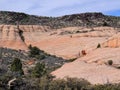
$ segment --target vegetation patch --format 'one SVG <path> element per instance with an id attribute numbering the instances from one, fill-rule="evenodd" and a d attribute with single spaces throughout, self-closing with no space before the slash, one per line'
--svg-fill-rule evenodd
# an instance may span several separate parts
<path id="1" fill-rule="evenodd" d="M 72 62 L 76 60 L 78 58 L 73 58 L 71 59 L 65 61 L 67 62 Z"/>
<path id="2" fill-rule="evenodd" d="M 101 48 L 100 42 L 99 44 L 98 42 L 97 48 Z"/>
<path id="3" fill-rule="evenodd" d="M 105 26 L 120 27 L 119 20 L 120 22 L 120 17 L 117 17 L 104 15 L 101 13 L 85 13 L 79 14 L 67 15 L 59 17 L 46 17 L 38 16 L 30 15 L 22 13 L 11 12 L 5 11 L 1 11 L 0 14 L 0 24 L 8 24 L 12 25 L 14 24 L 15 26 L 17 21 L 20 25 L 37 25 L 48 26 L 55 29 L 67 27 L 83 26 L 86 27 L 92 27 Z"/>
<path id="4" fill-rule="evenodd" d="M 13 73 L 20 75 L 23 75 L 24 73 L 22 67 L 22 63 L 20 59 L 16 58 L 15 58 L 12 63 L 10 69 Z"/>
<path id="5" fill-rule="evenodd" d="M 19 36 L 21 37 L 22 41 L 25 41 L 25 39 L 23 35 L 23 31 L 19 29 L 18 28 L 19 32 Z"/>
<path id="6" fill-rule="evenodd" d="M 112 65 L 113 63 L 113 61 L 112 60 L 108 60 L 108 65 Z"/>

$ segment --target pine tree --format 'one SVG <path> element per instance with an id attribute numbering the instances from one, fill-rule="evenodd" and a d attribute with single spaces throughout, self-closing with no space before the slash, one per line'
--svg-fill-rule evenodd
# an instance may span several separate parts
<path id="1" fill-rule="evenodd" d="M 11 69 L 11 71 L 19 74 L 22 75 L 24 74 L 22 68 L 22 64 L 20 59 L 19 58 L 15 58 L 11 65 L 10 71 Z"/>

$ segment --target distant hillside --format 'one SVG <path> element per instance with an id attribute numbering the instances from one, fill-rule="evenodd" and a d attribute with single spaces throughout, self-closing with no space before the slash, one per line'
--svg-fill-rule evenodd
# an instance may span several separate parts
<path id="1" fill-rule="evenodd" d="M 104 15 L 101 13 L 83 13 L 79 14 L 67 15 L 59 17 L 46 17 L 31 15 L 26 14 L 22 13 L 12 12 L 4 11 L 0 11 L 0 24 L 16 24 L 18 23 L 24 25 L 22 24 L 27 25 L 46 25 L 51 27 L 52 28 L 60 28 L 64 27 L 77 26 L 91 26 L 89 27 L 94 26 L 105 26 L 120 27 L 120 17 L 110 16 Z"/>

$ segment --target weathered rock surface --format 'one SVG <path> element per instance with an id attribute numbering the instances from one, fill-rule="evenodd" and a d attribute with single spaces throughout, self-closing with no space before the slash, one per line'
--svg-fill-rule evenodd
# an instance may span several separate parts
<path id="1" fill-rule="evenodd" d="M 1 47 L 5 47 L 15 49 L 22 49 L 25 50 L 23 49 L 27 50 L 27 46 L 26 45 L 22 40 L 19 35 L 19 32 L 16 26 L 14 26 L 4 25 L 6 26 L 2 25 L 0 27 L 0 35 L 1 33 L 0 38 L 0 42 L 1 40 L 0 45 Z"/>
<path id="2" fill-rule="evenodd" d="M 120 47 L 120 32 L 118 33 L 117 33 L 111 37 L 106 41 L 103 43 L 103 47 L 107 47 L 116 48 Z"/>
<path id="3" fill-rule="evenodd" d="M 96 48 L 99 42 L 100 43 L 106 43 L 107 39 L 108 41 L 110 37 L 115 36 L 113 35 L 117 33 L 117 31 L 113 29 L 115 28 L 109 27 L 98 27 L 94 28 L 76 27 L 70 27 L 58 29 L 51 29 L 51 28 L 47 26 L 33 25 L 20 25 L 19 24 L 19 29 L 17 28 L 18 26 L 12 25 L 0 25 L 0 41 L 1 41 L 0 45 L 1 47 L 5 47 L 15 49 L 27 50 L 28 45 L 33 44 L 31 45 L 36 46 L 45 51 L 51 54 L 55 54 L 55 55 L 69 59 L 69 58 L 73 58 L 78 57 L 79 52 L 84 49 L 85 50 L 88 52 Z M 23 32 L 22 35 L 24 39 L 24 42 L 22 39 L 19 33 L 20 29 Z M 119 40 L 118 41 L 119 43 Z"/>
<path id="4" fill-rule="evenodd" d="M 120 50 L 119 46 L 120 46 L 119 30 L 115 30 L 114 28 L 110 27 L 97 27 L 93 28 L 79 27 L 70 27 L 58 29 L 51 29 L 51 28 L 47 26 L 31 25 L 20 25 L 18 30 L 18 26 L 12 25 L 0 25 L 0 38 L 1 44 L 0 42 L 0 47 L 5 47 L 15 49 L 28 50 L 28 45 L 30 44 L 34 46 L 36 46 L 48 53 L 51 54 L 68 59 L 73 58 L 78 58 L 77 60 L 71 63 L 68 63 L 64 65 L 59 69 L 53 72 L 52 74 L 56 76 L 58 78 L 64 78 L 65 76 L 81 78 L 85 78 L 93 84 L 99 84 L 97 83 L 103 84 L 108 82 L 115 83 L 120 81 L 120 73 L 119 69 L 115 68 L 116 67 L 106 65 L 105 63 L 109 60 L 113 60 L 114 64 L 120 64 Z M 86 56 L 82 56 L 81 51 L 85 50 L 87 54 Z M 24 41 L 21 37 L 19 32 L 20 30 L 23 32 L 22 35 L 24 37 Z M 100 42 L 101 48 L 97 48 L 97 46 Z"/>
<path id="5" fill-rule="evenodd" d="M 89 81 L 90 83 L 95 84 L 99 84 L 114 83 L 119 83 L 120 81 L 120 70 L 103 64 L 102 65 L 98 65 L 95 63 L 86 63 L 82 61 L 78 60 L 75 61 L 71 63 L 68 63 L 64 65 L 59 69 L 51 73 L 57 77 L 55 78 L 61 78 L 72 77 L 83 78 Z"/>
<path id="6" fill-rule="evenodd" d="M 112 28 L 104 28 L 102 27 L 97 29 L 94 30 L 96 31 L 79 34 L 76 34 L 71 37 L 76 38 L 83 38 L 79 41 L 82 42 L 87 42 L 83 45 L 87 47 L 82 47 L 82 49 L 86 50 L 87 54 L 86 56 L 80 57 L 75 61 L 71 63 L 68 63 L 64 65 L 59 69 L 51 73 L 57 77 L 55 78 L 60 78 L 73 77 L 82 78 L 86 79 L 93 84 L 98 84 L 115 83 L 119 83 L 120 81 L 120 72 L 118 68 L 115 68 L 120 65 L 120 43 L 120 35 L 118 31 L 116 31 Z M 113 65 L 111 66 L 107 65 L 108 60 L 112 60 L 113 61 Z M 98 43 L 102 44 L 101 45 L 101 48 L 97 48 Z M 94 39 L 90 40 L 91 38 L 95 38 Z M 98 38 L 100 39 L 97 39 Z"/>
<path id="7" fill-rule="evenodd" d="M 1 44 L 0 42 L 0 47 L 5 47 L 15 49 L 28 50 L 28 46 L 27 46 L 25 41 L 23 41 L 20 35 L 20 31 L 21 29 L 23 35 L 24 32 L 31 32 L 29 33 L 37 32 L 35 33 L 40 32 L 44 32 L 48 31 L 48 27 L 44 27 L 35 25 L 25 25 L 27 26 L 23 25 L 19 26 L 19 29 L 18 26 L 12 25 L 0 25 L 0 38 Z M 25 39 L 26 39 L 24 36 L 22 37 Z M 31 36 L 30 40 L 32 38 Z"/>

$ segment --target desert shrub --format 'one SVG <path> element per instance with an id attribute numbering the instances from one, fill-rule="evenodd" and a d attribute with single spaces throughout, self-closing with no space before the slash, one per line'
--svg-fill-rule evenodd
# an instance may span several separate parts
<path id="1" fill-rule="evenodd" d="M 41 60 L 45 58 L 47 58 L 45 57 L 49 55 L 47 54 L 43 51 L 41 50 L 37 47 L 36 46 L 32 47 L 32 45 L 29 45 L 28 47 L 30 51 L 29 52 L 29 57 L 33 57 L 37 59 Z"/>
<path id="2" fill-rule="evenodd" d="M 80 33 L 80 31 L 76 31 L 76 33 Z"/>
<path id="3" fill-rule="evenodd" d="M 120 66 L 117 66 L 119 67 L 115 67 L 118 69 L 120 69 Z"/>
<path id="4" fill-rule="evenodd" d="M 35 56 L 40 54 L 40 49 L 35 46 L 33 48 L 30 44 L 28 48 L 30 49 L 29 54 L 30 57 L 35 57 Z"/>
<path id="5" fill-rule="evenodd" d="M 31 44 L 27 47 L 31 50 L 32 49 L 32 45 Z"/>
<path id="6" fill-rule="evenodd" d="M 50 83 L 51 83 L 54 77 L 54 76 L 51 75 L 51 74 L 47 74 L 45 75 L 40 78 L 39 89 L 42 90 L 49 90 Z"/>
<path id="7" fill-rule="evenodd" d="M 97 48 L 101 48 L 100 42 L 99 44 L 98 42 Z"/>
<path id="8" fill-rule="evenodd" d="M 41 90 L 48 90 L 48 86 L 50 81 L 48 81 L 50 80 L 45 77 L 43 77 L 40 79 L 39 88 Z"/>
<path id="9" fill-rule="evenodd" d="M 23 35 L 23 31 L 19 29 L 19 36 L 21 37 L 22 41 L 25 41 L 25 39 Z"/>
<path id="10" fill-rule="evenodd" d="M 109 26 L 107 22 L 103 22 L 103 26 Z"/>
<path id="11" fill-rule="evenodd" d="M 40 60 L 44 59 L 46 56 L 44 55 L 36 55 L 35 57 Z"/>
<path id="12" fill-rule="evenodd" d="M 11 71 L 16 73 L 17 74 L 23 75 L 24 73 L 22 69 L 22 64 L 20 59 L 19 58 L 15 58 L 11 65 L 10 69 Z"/>
<path id="13" fill-rule="evenodd" d="M 94 84 L 93 89 L 89 89 L 92 90 L 120 90 L 120 85 L 118 84 L 112 84 L 114 85 L 110 84 L 107 84 L 103 85 L 95 85 Z"/>
<path id="14" fill-rule="evenodd" d="M 57 56 L 55 55 L 49 55 L 55 58 L 57 58 Z"/>
<path id="15" fill-rule="evenodd" d="M 10 80 L 11 76 L 7 74 L 0 76 L 0 86 L 1 84 L 4 85 Z"/>
<path id="16" fill-rule="evenodd" d="M 81 90 L 83 88 L 88 86 L 89 85 L 91 84 L 87 81 L 83 79 L 71 78 L 67 78 L 66 80 L 62 79 L 59 79 L 51 81 L 49 85 L 49 90 Z"/>
<path id="17" fill-rule="evenodd" d="M 46 73 L 46 69 L 44 64 L 42 63 L 37 63 L 32 72 L 32 76 L 38 78 L 42 76 Z"/>
<path id="18" fill-rule="evenodd" d="M 67 85 L 70 89 L 71 87 L 71 90 L 76 90 L 74 89 L 78 90 L 82 90 L 81 89 L 88 86 L 89 85 L 91 84 L 86 80 L 85 79 L 71 78 L 67 78 Z"/>
<path id="19" fill-rule="evenodd" d="M 72 58 L 68 60 L 65 61 L 68 62 L 72 62 L 76 60 L 78 58 Z"/>
<path id="20" fill-rule="evenodd" d="M 64 90 L 66 84 L 67 84 L 65 80 L 61 79 L 57 80 L 54 80 L 50 82 L 49 86 L 49 90 Z"/>
<path id="21" fill-rule="evenodd" d="M 47 56 L 43 55 L 40 55 L 39 59 L 41 60 L 45 58 Z"/>
<path id="22" fill-rule="evenodd" d="M 113 63 L 113 61 L 112 60 L 108 60 L 108 65 L 112 65 Z"/>

